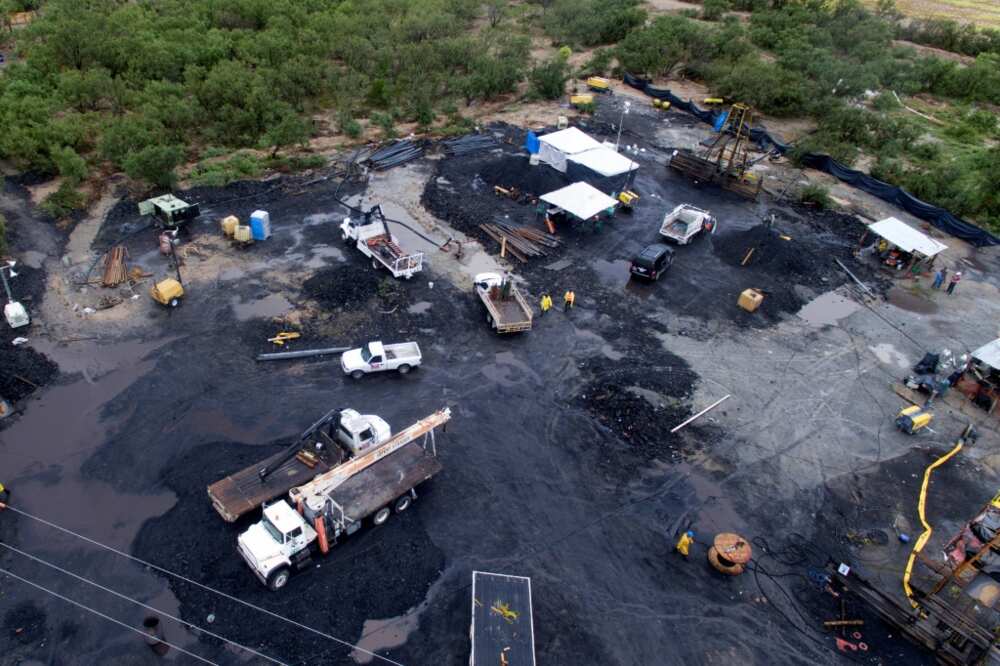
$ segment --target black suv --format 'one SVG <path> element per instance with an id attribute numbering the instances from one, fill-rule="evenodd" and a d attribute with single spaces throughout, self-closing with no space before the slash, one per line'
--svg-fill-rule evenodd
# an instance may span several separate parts
<path id="1" fill-rule="evenodd" d="M 652 280 L 658 279 L 673 263 L 674 253 L 672 249 L 664 245 L 657 243 L 646 247 L 633 259 L 630 265 L 630 271 L 632 275 Z"/>

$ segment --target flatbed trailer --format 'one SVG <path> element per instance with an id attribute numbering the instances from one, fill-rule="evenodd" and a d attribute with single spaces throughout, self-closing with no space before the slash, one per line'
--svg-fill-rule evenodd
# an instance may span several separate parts
<path id="1" fill-rule="evenodd" d="M 472 616 L 470 630 L 471 647 L 469 666 L 496 666 L 503 663 L 512 666 L 535 666 L 535 655 L 533 625 L 533 615 L 530 579 L 526 577 L 474 571 L 472 575 Z"/>

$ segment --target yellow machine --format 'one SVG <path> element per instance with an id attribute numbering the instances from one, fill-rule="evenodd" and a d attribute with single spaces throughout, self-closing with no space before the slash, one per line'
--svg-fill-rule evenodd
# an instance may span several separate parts
<path id="1" fill-rule="evenodd" d="M 610 91 L 610 81 L 606 78 L 595 76 L 587 78 L 586 82 L 587 86 L 592 90 L 603 93 Z"/>
<path id="2" fill-rule="evenodd" d="M 633 191 L 628 190 L 624 190 L 618 193 L 617 198 L 623 209 L 627 211 L 631 212 L 640 198 L 638 194 Z"/>
<path id="3" fill-rule="evenodd" d="M 915 434 L 930 424 L 933 418 L 933 414 L 924 408 L 916 405 L 912 405 L 900 411 L 895 420 L 896 427 L 908 434 Z"/>
<path id="4" fill-rule="evenodd" d="M 704 98 L 703 103 L 709 105 L 718 105 L 724 103 L 724 98 L 715 97 Z"/>
<path id="5" fill-rule="evenodd" d="M 153 299 L 165 306 L 176 307 L 179 303 L 184 294 L 184 289 L 180 282 L 173 278 L 167 278 L 153 285 L 150 292 Z"/>

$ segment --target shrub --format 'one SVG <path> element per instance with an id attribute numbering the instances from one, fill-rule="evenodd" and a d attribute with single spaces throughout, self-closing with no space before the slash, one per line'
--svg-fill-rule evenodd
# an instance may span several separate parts
<path id="1" fill-rule="evenodd" d="M 348 113 L 342 111 L 338 116 L 338 124 L 341 132 L 351 138 L 355 139 L 360 137 L 363 131 L 361 125 Z"/>
<path id="2" fill-rule="evenodd" d="M 816 183 L 810 183 L 801 189 L 799 196 L 800 202 L 809 205 L 814 206 L 820 209 L 828 209 L 833 205 L 829 195 L 829 191 L 826 187 Z"/>
<path id="3" fill-rule="evenodd" d="M 542 23 L 546 33 L 558 43 L 587 47 L 613 43 L 622 39 L 633 29 L 643 24 L 646 18 L 646 12 L 639 7 L 641 0 L 555 0 L 553 6 L 545 13 Z"/>
<path id="4" fill-rule="evenodd" d="M 371 115 L 371 122 L 376 125 L 382 130 L 383 138 L 388 139 L 396 138 L 398 134 L 396 130 L 394 118 L 392 113 L 380 112 L 376 112 Z"/>
<path id="5" fill-rule="evenodd" d="M 46 213 L 55 218 L 65 218 L 74 211 L 84 208 L 85 202 L 84 196 L 68 181 L 64 181 L 57 190 L 48 196 L 41 202 L 40 207 Z"/>
<path id="6" fill-rule="evenodd" d="M 87 166 L 85 160 L 71 147 L 66 146 L 52 149 L 51 153 L 53 162 L 54 162 L 59 173 L 64 179 L 74 187 L 80 183 L 87 175 Z"/>
<path id="7" fill-rule="evenodd" d="M 124 169 L 130 178 L 144 181 L 150 185 L 164 187 L 172 187 L 176 181 L 175 169 L 181 162 L 183 158 L 183 149 L 179 146 L 163 145 L 165 146 L 150 146 L 130 154 L 124 161 Z"/>
<path id="8" fill-rule="evenodd" d="M 583 76 L 603 76 L 607 74 L 611 67 L 611 63 L 614 58 L 615 53 L 613 49 L 604 47 L 600 47 L 594 51 L 590 59 L 581 67 L 580 74 Z"/>
<path id="9" fill-rule="evenodd" d="M 701 15 L 703 19 L 710 21 L 718 21 L 726 12 L 730 10 L 730 5 L 729 0 L 704 0 Z"/>
<path id="10" fill-rule="evenodd" d="M 250 153 L 237 153 L 226 160 L 207 163 L 199 163 L 192 171 L 189 177 L 193 184 L 201 186 L 221 187 L 235 181 L 259 177 L 264 172 L 264 167 L 260 159 Z"/>

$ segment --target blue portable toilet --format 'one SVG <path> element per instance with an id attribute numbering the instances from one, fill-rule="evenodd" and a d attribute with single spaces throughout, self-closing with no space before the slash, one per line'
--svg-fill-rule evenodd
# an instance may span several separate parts
<path id="1" fill-rule="evenodd" d="M 268 212 L 261 210 L 257 210 L 252 213 L 250 217 L 250 223 L 252 238 L 256 241 L 266 240 L 272 235 L 271 226 Z"/>
<path id="2" fill-rule="evenodd" d="M 539 152 L 540 148 L 540 143 L 538 137 L 534 132 L 529 130 L 525 140 L 524 147 L 528 152 L 530 154 L 535 154 Z"/>

